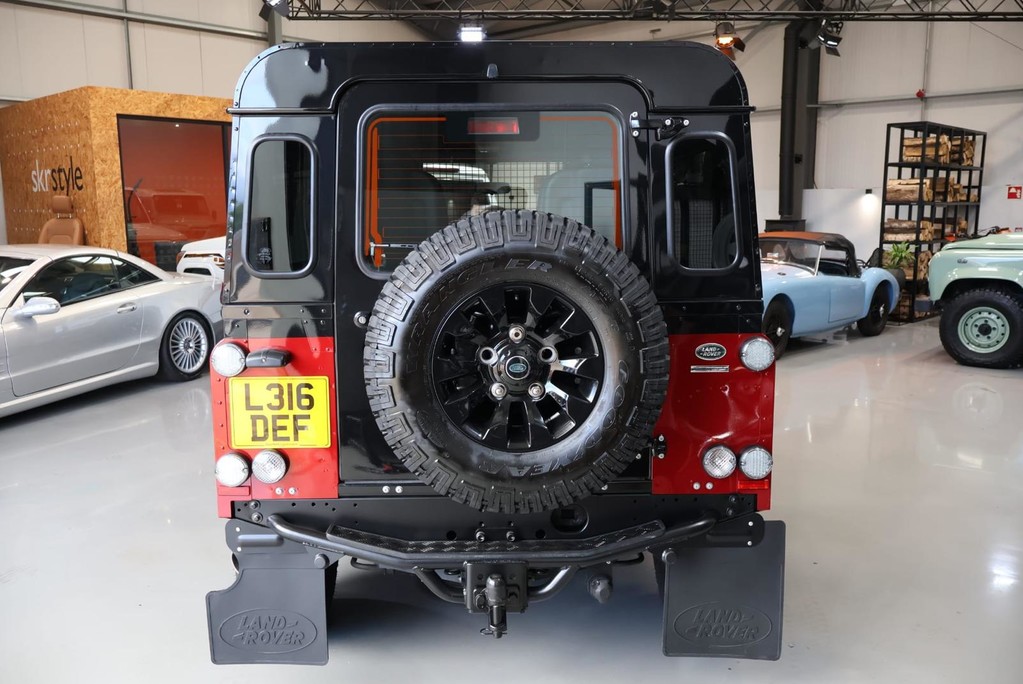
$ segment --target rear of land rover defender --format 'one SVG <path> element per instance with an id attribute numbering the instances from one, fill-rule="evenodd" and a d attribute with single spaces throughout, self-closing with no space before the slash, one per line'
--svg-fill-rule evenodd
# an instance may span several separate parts
<path id="1" fill-rule="evenodd" d="M 234 585 L 207 598 L 212 658 L 217 663 L 325 663 L 327 614 L 339 562 L 412 573 L 437 597 L 480 615 L 485 635 L 505 635 L 510 615 L 576 584 L 603 602 L 611 596 L 614 565 L 651 553 L 664 601 L 664 654 L 777 659 L 780 648 L 785 525 L 760 516 L 770 506 L 774 385 L 773 346 L 760 334 L 763 309 L 756 232 L 748 97 L 733 63 L 710 48 L 688 43 L 592 44 L 483 43 L 479 44 L 285 45 L 264 52 L 243 73 L 235 96 L 223 339 L 211 355 L 218 510 L 238 573 Z"/>

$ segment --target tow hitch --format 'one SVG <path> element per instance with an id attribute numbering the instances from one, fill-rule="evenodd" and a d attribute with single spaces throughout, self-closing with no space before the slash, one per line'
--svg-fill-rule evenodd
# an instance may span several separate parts
<path id="1" fill-rule="evenodd" d="M 481 634 L 501 638 L 507 631 L 507 611 L 523 612 L 528 604 L 527 567 L 525 563 L 508 563 L 502 564 L 480 563 L 465 563 L 464 568 L 465 593 L 467 606 L 470 612 L 488 614 L 490 624 L 481 630 Z"/>

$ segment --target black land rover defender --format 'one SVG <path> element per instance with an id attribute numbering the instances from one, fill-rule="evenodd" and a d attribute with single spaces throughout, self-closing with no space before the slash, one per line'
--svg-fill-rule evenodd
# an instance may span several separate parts
<path id="1" fill-rule="evenodd" d="M 325 663 L 328 613 L 339 561 L 415 574 L 435 596 L 486 617 L 484 633 L 501 637 L 509 615 L 557 593 L 583 571 L 594 598 L 608 600 L 615 565 L 651 552 L 664 599 L 664 654 L 764 658 L 780 655 L 785 525 L 760 517 L 770 505 L 774 385 L 773 346 L 760 334 L 763 309 L 756 232 L 748 98 L 744 82 L 731 61 L 710 48 L 690 43 L 488 43 L 285 45 L 266 50 L 243 73 L 235 96 L 223 340 L 212 353 L 217 499 L 238 574 L 233 587 L 207 595 L 212 658 L 217 663 Z"/>

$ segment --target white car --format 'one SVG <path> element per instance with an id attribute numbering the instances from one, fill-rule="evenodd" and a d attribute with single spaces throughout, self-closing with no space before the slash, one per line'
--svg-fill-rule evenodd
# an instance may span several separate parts
<path id="1" fill-rule="evenodd" d="M 219 298 L 220 288 L 208 277 L 169 273 L 131 255 L 98 247 L 39 244 L 0 246 L 0 417 L 116 383 L 156 375 L 166 380 L 183 381 L 197 377 L 206 369 L 211 348 L 223 329 Z"/>
<path id="2" fill-rule="evenodd" d="M 178 273 L 187 273 L 212 276 L 218 281 L 223 281 L 226 247 L 226 237 L 221 236 L 192 242 L 183 245 L 177 257 L 178 261 L 176 269 Z"/>

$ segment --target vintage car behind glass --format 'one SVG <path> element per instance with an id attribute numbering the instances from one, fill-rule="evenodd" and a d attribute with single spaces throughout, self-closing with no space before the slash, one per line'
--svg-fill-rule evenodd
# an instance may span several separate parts
<path id="1" fill-rule="evenodd" d="M 733 62 L 709 47 L 684 42 L 283 45 L 264 52 L 243 72 L 235 98 L 224 311 L 226 339 L 213 350 L 211 378 L 218 508 L 238 573 L 233 587 L 207 595 L 212 659 L 218 663 L 324 663 L 327 659 L 327 615 L 339 562 L 414 574 L 439 599 L 480 615 L 483 634 L 500 637 L 509 629 L 509 616 L 574 584 L 602 602 L 612 597 L 614 567 L 650 552 L 663 594 L 663 649 L 666 655 L 775 659 L 780 656 L 785 524 L 760 516 L 771 504 L 775 350 L 761 332 L 763 311 L 747 89 Z"/>

